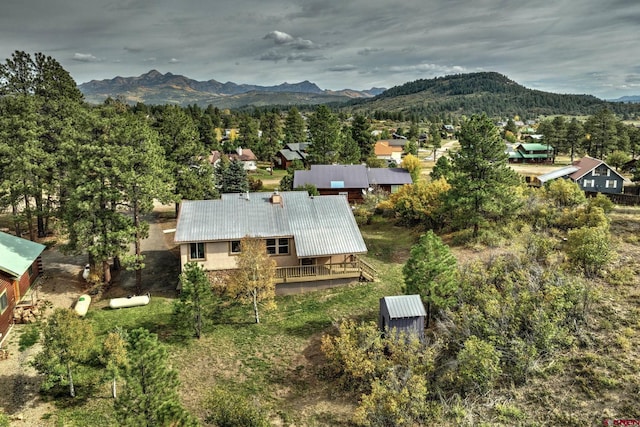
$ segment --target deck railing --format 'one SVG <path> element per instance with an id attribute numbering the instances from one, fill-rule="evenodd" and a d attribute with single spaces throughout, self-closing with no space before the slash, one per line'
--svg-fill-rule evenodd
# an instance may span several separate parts
<path id="1" fill-rule="evenodd" d="M 357 278 L 371 281 L 375 280 L 376 272 L 374 268 L 360 258 L 355 258 L 354 261 L 317 265 L 310 265 L 283 267 L 276 267 L 276 281 L 280 283 L 304 281 L 325 280 L 343 278 Z"/>

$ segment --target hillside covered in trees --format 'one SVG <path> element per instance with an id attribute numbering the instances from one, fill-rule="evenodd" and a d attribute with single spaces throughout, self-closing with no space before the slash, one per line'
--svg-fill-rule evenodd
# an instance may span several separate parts
<path id="1" fill-rule="evenodd" d="M 626 117 L 636 116 L 640 111 L 640 105 L 607 102 L 590 95 L 581 95 L 559 94 L 529 89 L 496 72 L 479 72 L 481 73 L 461 74 L 413 81 L 389 89 L 372 99 L 351 101 L 348 107 L 354 111 L 373 111 L 401 112 L 407 115 L 422 117 L 446 113 L 465 115 L 484 113 L 493 117 L 519 115 L 525 118 L 532 118 L 541 115 L 563 114 L 568 115 L 589 115 L 605 108 Z"/>

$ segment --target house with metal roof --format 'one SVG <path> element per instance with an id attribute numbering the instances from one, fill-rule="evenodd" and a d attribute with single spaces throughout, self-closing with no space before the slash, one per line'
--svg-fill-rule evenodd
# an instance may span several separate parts
<path id="1" fill-rule="evenodd" d="M 304 143 L 290 143 L 286 144 L 283 148 L 276 153 L 275 158 L 275 164 L 278 168 L 287 170 L 296 159 L 304 163 L 306 162 L 307 154 L 307 150 L 309 143 Z"/>
<path id="2" fill-rule="evenodd" d="M 385 333 L 395 330 L 394 333 L 399 334 L 413 335 L 417 336 L 420 340 L 424 340 L 424 334 L 426 311 L 422 302 L 420 295 L 402 295 L 398 296 L 388 296 L 380 299 L 380 307 L 378 325 L 381 331 Z"/>
<path id="3" fill-rule="evenodd" d="M 298 188 L 307 185 L 312 185 L 316 187 L 321 195 L 346 195 L 349 202 L 359 202 L 363 200 L 365 194 L 376 186 L 392 194 L 405 184 L 412 184 L 412 177 L 407 170 L 400 168 L 369 168 L 364 165 L 312 165 L 310 170 L 303 170 L 295 171 L 293 187 Z"/>
<path id="4" fill-rule="evenodd" d="M 554 163 L 555 157 L 554 148 L 549 145 L 538 143 L 521 143 L 514 146 L 512 150 L 508 150 L 509 157 L 508 160 L 511 163 Z"/>
<path id="5" fill-rule="evenodd" d="M 339 196 L 309 196 L 305 190 L 291 192 L 224 194 L 220 200 L 183 201 L 180 207 L 174 240 L 180 246 L 180 263 L 182 269 L 188 262 L 196 262 L 208 271 L 236 269 L 237 256 L 241 250 L 240 240 L 246 236 L 265 240 L 267 253 L 276 261 L 276 275 L 278 283 L 297 282 L 351 278 L 373 280 L 375 271 L 357 256 L 368 251 L 346 198 Z"/>
<path id="6" fill-rule="evenodd" d="M 551 180 L 560 178 L 569 179 L 577 183 L 583 191 L 591 192 L 610 193 L 618 194 L 623 192 L 625 178 L 601 160 L 586 156 L 579 160 L 575 161 L 572 165 L 535 177 L 533 184 L 539 186 L 543 185 Z"/>
<path id="7" fill-rule="evenodd" d="M 2 342 L 13 322 L 13 309 L 28 292 L 30 288 L 42 270 L 42 265 L 40 256 L 46 246 L 2 232 L 0 232 L 0 343 Z"/>

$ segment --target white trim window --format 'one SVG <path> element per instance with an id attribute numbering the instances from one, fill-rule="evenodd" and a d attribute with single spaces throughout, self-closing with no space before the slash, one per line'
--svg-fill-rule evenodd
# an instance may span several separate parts
<path id="1" fill-rule="evenodd" d="M 583 179 L 583 184 L 582 184 L 584 188 L 591 188 L 595 187 L 595 180 L 593 179 L 585 179 L 584 181 Z"/>
<path id="2" fill-rule="evenodd" d="M 617 180 L 606 180 L 605 184 L 605 188 L 617 188 Z"/>

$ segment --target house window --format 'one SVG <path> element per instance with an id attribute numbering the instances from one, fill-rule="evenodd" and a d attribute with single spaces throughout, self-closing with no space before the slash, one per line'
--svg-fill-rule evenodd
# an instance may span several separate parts
<path id="1" fill-rule="evenodd" d="M 195 259 L 205 259 L 205 253 L 204 249 L 205 247 L 204 243 L 200 242 L 201 243 L 191 243 L 190 246 L 190 259 L 194 260 Z"/>
<path id="2" fill-rule="evenodd" d="M 315 265 L 316 263 L 316 259 L 314 258 L 303 258 L 299 261 L 302 266 L 306 266 Z"/>
<path id="3" fill-rule="evenodd" d="M 0 296 L 0 314 L 4 313 L 8 306 L 8 301 L 7 292 L 5 289 Z"/>
<path id="4" fill-rule="evenodd" d="M 241 253 L 241 241 L 239 240 L 235 240 L 230 242 L 230 253 L 233 254 L 237 254 Z"/>
<path id="5" fill-rule="evenodd" d="M 605 188 L 617 188 L 617 181 L 615 180 L 606 180 L 605 184 Z"/>
<path id="6" fill-rule="evenodd" d="M 583 186 L 584 188 L 588 188 L 595 187 L 595 180 L 591 179 L 590 180 L 586 179 L 583 182 Z"/>
<path id="7" fill-rule="evenodd" d="M 283 238 L 277 239 L 266 239 L 266 245 L 267 253 L 271 255 L 282 255 L 289 254 L 289 239 Z"/>
<path id="8" fill-rule="evenodd" d="M 28 275 L 30 278 L 33 274 L 33 265 L 30 265 L 28 268 L 27 273 L 28 271 Z"/>

